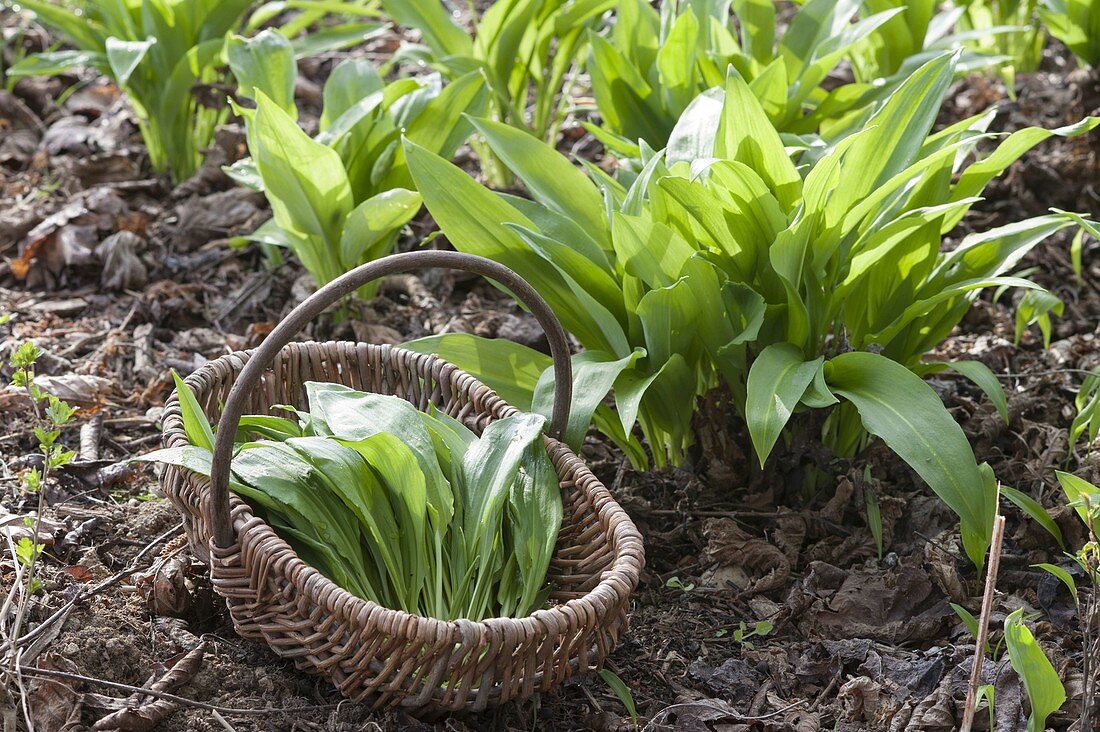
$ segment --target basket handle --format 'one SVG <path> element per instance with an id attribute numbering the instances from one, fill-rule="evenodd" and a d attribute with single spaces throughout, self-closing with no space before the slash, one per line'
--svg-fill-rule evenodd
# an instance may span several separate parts
<path id="1" fill-rule="evenodd" d="M 390 255 L 359 266 L 326 284 L 293 309 L 265 338 L 253 352 L 231 388 L 218 423 L 213 453 L 208 512 L 212 519 L 216 546 L 225 548 L 233 543 L 228 486 L 234 438 L 249 397 L 265 370 L 278 354 L 311 320 L 340 299 L 365 284 L 384 276 L 435 267 L 463 270 L 493 279 L 508 288 L 535 316 L 547 335 L 554 362 L 555 387 L 551 425 L 552 434 L 560 440 L 567 424 L 572 392 L 572 375 L 569 349 L 565 331 L 547 303 L 523 278 L 507 267 L 484 257 L 453 251 L 423 250 Z"/>

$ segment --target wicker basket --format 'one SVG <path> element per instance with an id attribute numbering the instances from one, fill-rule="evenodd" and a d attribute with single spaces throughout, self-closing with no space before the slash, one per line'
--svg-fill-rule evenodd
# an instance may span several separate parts
<path id="1" fill-rule="evenodd" d="M 641 536 L 626 514 L 576 455 L 556 439 L 546 438 L 547 449 L 559 476 L 565 515 L 549 573 L 552 605 L 525 618 L 443 621 L 389 609 L 353 596 L 304 563 L 282 539 L 242 501 L 227 492 L 232 439 L 242 413 L 266 413 L 275 404 L 304 405 L 304 381 L 338 382 L 360 390 L 397 395 L 424 410 L 432 403 L 479 433 L 488 423 L 518 411 L 473 377 L 439 358 L 392 347 L 345 342 L 289 343 L 307 322 L 349 292 L 380 276 L 428 267 L 448 267 L 480 273 L 504 285 L 532 310 L 546 331 L 554 353 L 556 388 L 553 432 L 558 436 L 567 419 L 571 380 L 565 334 L 544 301 L 512 271 L 488 260 L 453 252 L 424 251 L 390 256 L 362 266 L 327 285 L 301 304 L 254 351 L 233 353 L 210 362 L 185 380 L 210 418 L 219 418 L 212 479 L 168 466 L 162 477 L 165 493 L 181 512 L 192 550 L 209 564 L 214 589 L 226 599 L 235 628 L 243 637 L 264 639 L 278 655 L 293 659 L 298 668 L 327 677 L 350 699 L 431 714 L 459 710 L 477 711 L 544 691 L 576 674 L 599 669 L 626 625 L 626 608 L 644 562 Z M 163 440 L 165 447 L 188 444 L 175 392 L 167 402 Z"/>

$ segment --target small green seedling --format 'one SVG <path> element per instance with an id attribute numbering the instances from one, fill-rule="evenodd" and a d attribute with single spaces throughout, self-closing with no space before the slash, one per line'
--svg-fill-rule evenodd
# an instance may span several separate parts
<path id="1" fill-rule="evenodd" d="M 608 669 L 601 669 L 599 672 L 600 677 L 615 694 L 629 713 L 634 728 L 638 729 L 638 717 L 636 707 L 631 690 L 621 679 L 618 675 Z"/>
<path id="2" fill-rule="evenodd" d="M 666 581 L 665 586 L 672 589 L 677 589 L 686 592 L 691 592 L 695 587 L 695 583 L 683 583 L 681 579 L 677 576 L 673 576 Z"/>
<path id="3" fill-rule="evenodd" d="M 1005 639 L 1011 664 L 1023 682 L 1031 707 L 1027 728 L 1028 732 L 1044 732 L 1047 718 L 1066 702 L 1065 690 L 1054 668 L 1023 621 L 1023 609 L 1017 609 L 1006 618 L 1004 629 Z"/>
<path id="4" fill-rule="evenodd" d="M 757 621 L 751 628 L 743 621 L 741 621 L 738 628 L 733 631 L 733 639 L 744 648 L 750 650 L 754 650 L 754 643 L 749 640 L 754 637 L 759 638 L 764 638 L 774 629 L 774 625 L 768 621 Z"/>

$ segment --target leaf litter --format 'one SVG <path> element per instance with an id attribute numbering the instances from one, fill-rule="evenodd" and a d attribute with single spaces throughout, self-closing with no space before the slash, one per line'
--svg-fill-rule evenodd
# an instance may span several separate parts
<path id="1" fill-rule="evenodd" d="M 293 714 L 233 717 L 233 729 L 360 729 L 364 724 L 411 729 L 631 729 L 630 719 L 611 691 L 595 676 L 573 680 L 533 702 L 437 725 L 343 703 L 326 684 L 299 673 L 263 645 L 236 636 L 198 561 L 183 544 L 175 511 L 159 496 L 152 471 L 121 471 L 113 467 L 158 445 L 162 405 L 171 388 L 168 366 L 187 372 L 229 351 L 255 346 L 294 302 L 295 267 L 265 272 L 255 251 L 224 246 L 267 218 L 262 197 L 232 187 L 219 168 L 240 154 L 240 129 L 223 132 L 208 165 L 174 190 L 166 190 L 134 155 L 135 129 L 115 89 L 91 82 L 58 105 L 60 86 L 27 78 L 0 96 L 0 118 L 11 131 L 0 144 L 0 255 L 0 311 L 18 314 L 0 348 L 4 361 L 16 340 L 34 337 L 50 354 L 40 378 L 105 425 L 98 460 L 61 473 L 47 496 L 49 543 L 42 590 L 31 610 L 32 628 L 75 599 L 35 664 L 43 668 L 164 691 L 220 707 L 302 707 Z M 974 641 L 948 602 L 978 611 L 981 583 L 962 553 L 952 517 L 887 450 L 867 452 L 870 481 L 858 465 L 796 449 L 783 457 L 784 469 L 763 475 L 741 449 L 749 437 L 728 413 L 704 409 L 703 445 L 684 468 L 659 475 L 633 473 L 606 444 L 590 436 L 584 455 L 647 536 L 648 563 L 624 638 L 609 665 L 627 685 L 648 730 L 950 730 L 960 719 Z M 1046 506 L 1070 543 L 1082 540 L 1073 512 L 1060 505 L 1052 471 L 1068 463 L 1087 479 L 1100 480 L 1100 460 L 1083 461 L 1065 440 L 1079 371 L 1099 364 L 1100 247 L 1085 248 L 1085 283 L 1074 279 L 1066 240 L 1054 240 L 1030 256 L 1045 267 L 1034 276 L 1068 301 L 1048 351 L 1032 332 L 1014 349 L 1011 303 L 982 300 L 938 355 L 978 359 L 1005 378 L 1010 424 L 968 383 L 944 374 L 933 382 L 974 444 L 1005 481 Z M 452 329 L 505 337 L 546 349 L 533 320 L 489 286 L 450 273 L 391 278 L 377 299 L 340 327 L 319 321 L 303 336 L 391 342 Z M 1005 503 L 1009 523 L 994 626 L 1016 608 L 1043 610 L 1036 632 L 1073 694 L 1077 620 L 1065 589 L 1029 565 L 1061 557 L 1047 533 Z M 42 678 L 30 682 L 37 729 L 223 730 L 211 712 L 80 682 L 62 684 Z M 1050 207 L 1095 210 L 1098 151 L 1085 139 L 1050 143 L 1029 153 L 978 209 L 984 225 L 1002 224 L 1018 201 L 1033 214 Z M 1099 106 L 1097 90 L 1074 72 L 1046 71 L 1023 79 L 1005 128 L 1068 122 Z M 0 478 L 26 470 L 32 439 L 22 401 L 0 393 Z M 1018 729 L 1026 722 L 1025 695 L 1006 659 L 986 661 L 982 679 L 997 684 L 996 729 Z M 956 85 L 951 120 L 1002 96 L 975 77 Z M 884 552 L 881 559 L 868 524 L 867 492 L 880 508 Z M 841 480 L 820 485 L 802 479 L 802 467 L 822 461 Z M 30 516 L 34 506 L 4 494 L 3 516 Z M 770 625 L 765 634 L 738 639 L 741 623 Z M 1050 721 L 1061 730 L 1073 719 L 1073 701 Z M 86 594 L 121 571 L 124 575 L 99 592 Z M 62 439 L 77 445 L 76 426 Z M 304 73 L 325 71 L 311 61 Z"/>

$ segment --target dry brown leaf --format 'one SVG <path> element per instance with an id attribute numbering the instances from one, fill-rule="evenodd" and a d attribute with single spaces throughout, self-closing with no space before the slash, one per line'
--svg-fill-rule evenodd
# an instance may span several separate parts
<path id="1" fill-rule="evenodd" d="M 144 732 L 153 728 L 168 715 L 175 711 L 178 705 L 171 701 L 159 698 L 152 698 L 149 702 L 133 704 L 110 714 L 96 722 L 92 729 L 97 731 L 120 730 L 127 732 Z M 190 681 L 201 667 L 205 651 L 205 643 L 201 643 L 191 650 L 176 656 L 166 662 L 167 672 L 149 687 L 153 692 L 168 692 Z M 140 697 L 133 702 L 140 702 Z"/>
<path id="2" fill-rule="evenodd" d="M 100 404 L 104 402 L 106 394 L 110 391 L 112 384 L 111 380 L 99 376 L 76 374 L 71 373 L 57 376 L 45 375 L 39 375 L 34 378 L 34 383 L 47 393 L 73 405 L 85 405 Z"/>
<path id="3" fill-rule="evenodd" d="M 705 569 L 703 581 L 716 586 L 722 586 L 729 582 L 751 594 L 767 592 L 783 586 L 790 575 L 790 563 L 786 555 L 776 547 L 764 540 L 750 535 L 741 529 L 731 518 L 707 519 L 702 531 L 708 543 L 700 557 L 700 562 Z"/>
<path id="4" fill-rule="evenodd" d="M 34 729 L 40 732 L 75 732 L 83 727 L 79 724 L 82 706 L 82 694 L 74 689 L 70 681 L 54 681 L 47 678 L 39 678 L 32 684 L 27 701 Z M 71 673 L 77 672 L 77 667 L 73 662 L 56 653 L 47 653 L 37 663 L 38 667 Z"/>
<path id="5" fill-rule="evenodd" d="M 100 258 L 102 269 L 100 275 L 101 286 L 107 290 L 131 290 L 141 288 L 148 280 L 148 270 L 138 254 L 146 248 L 146 242 L 138 235 L 128 231 L 119 231 L 103 240 L 96 249 L 96 255 Z"/>

